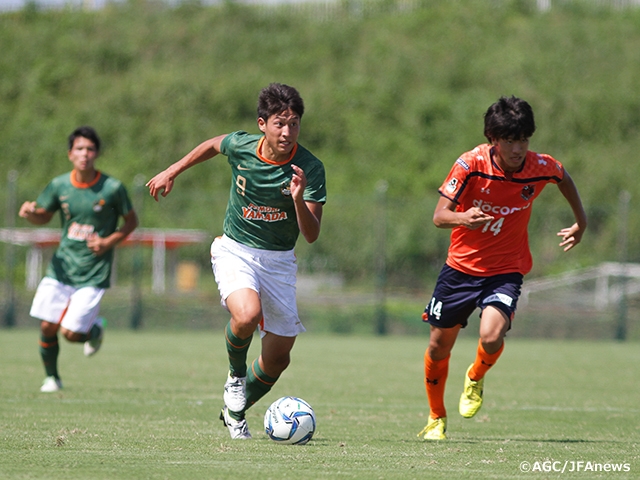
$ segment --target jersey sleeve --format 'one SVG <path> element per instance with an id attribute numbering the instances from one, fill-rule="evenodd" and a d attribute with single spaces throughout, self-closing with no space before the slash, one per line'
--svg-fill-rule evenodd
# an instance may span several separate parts
<path id="1" fill-rule="evenodd" d="M 220 153 L 228 157 L 231 157 L 233 152 L 235 151 L 244 136 L 249 135 L 244 131 L 236 131 L 225 136 L 222 141 L 220 145 Z"/>
<path id="2" fill-rule="evenodd" d="M 547 154 L 536 153 L 534 163 L 531 169 L 530 177 L 542 177 L 547 178 L 549 183 L 553 183 L 555 184 L 559 183 L 564 179 L 565 171 L 562 163 L 551 156 Z"/>
<path id="3" fill-rule="evenodd" d="M 326 203 L 326 178 L 324 166 L 318 159 L 313 166 L 308 172 L 304 172 L 307 179 L 307 185 L 305 189 L 303 197 L 305 201 L 308 201 L 322 203 Z"/>
<path id="4" fill-rule="evenodd" d="M 43 208 L 47 211 L 54 212 L 60 209 L 60 204 L 57 192 L 58 189 L 56 179 L 54 179 L 48 184 L 38 197 L 36 201 L 37 206 Z"/>
<path id="5" fill-rule="evenodd" d="M 460 198 L 463 194 L 467 185 L 471 167 L 469 158 L 465 158 L 466 154 L 457 159 L 443 183 L 438 191 L 443 196 L 456 203 L 460 203 Z"/>
<path id="6" fill-rule="evenodd" d="M 115 193 L 117 208 L 117 213 L 121 216 L 125 216 L 129 214 L 133 209 L 132 203 L 125 187 L 120 181 L 119 185 Z"/>

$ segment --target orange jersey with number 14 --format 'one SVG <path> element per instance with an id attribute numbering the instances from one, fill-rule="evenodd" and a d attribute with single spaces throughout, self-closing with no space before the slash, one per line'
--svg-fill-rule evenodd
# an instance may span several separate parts
<path id="1" fill-rule="evenodd" d="M 561 163 L 550 156 L 529 151 L 522 166 L 518 171 L 507 174 L 496 164 L 491 155 L 492 145 L 484 144 L 464 154 L 457 160 L 439 191 L 444 196 L 457 204 L 456 211 L 466 211 L 472 207 L 477 207 L 495 218 L 490 222 L 474 231 L 462 226 L 453 228 L 446 264 L 455 269 L 474 276 L 491 276 L 499 274 L 518 272 L 524 275 L 532 269 L 532 258 L 529 247 L 527 230 L 533 201 L 548 183 L 560 183 L 564 177 L 564 169 Z"/>

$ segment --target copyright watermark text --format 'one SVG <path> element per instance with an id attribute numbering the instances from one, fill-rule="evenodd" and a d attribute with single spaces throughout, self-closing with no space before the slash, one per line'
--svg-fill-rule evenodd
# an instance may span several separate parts
<path id="1" fill-rule="evenodd" d="M 532 462 L 524 461 L 520 463 L 520 471 L 526 473 L 550 473 L 548 472 L 561 473 L 592 472 L 631 472 L 631 467 L 630 463 L 622 462 L 618 463 L 610 462 L 600 462 L 577 460 L 568 460 L 560 461 L 546 460 L 544 461 L 534 461 Z"/>

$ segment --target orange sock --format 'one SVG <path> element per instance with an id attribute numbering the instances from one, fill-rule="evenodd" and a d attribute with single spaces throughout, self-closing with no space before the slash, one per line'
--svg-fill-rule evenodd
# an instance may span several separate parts
<path id="1" fill-rule="evenodd" d="M 476 358 L 472 367 L 469 373 L 469 378 L 474 381 L 477 381 L 483 378 L 488 370 L 494 365 L 500 356 L 504 348 L 504 341 L 503 343 L 498 351 L 492 354 L 488 354 L 483 348 L 481 340 L 479 339 Z"/>
<path id="2" fill-rule="evenodd" d="M 425 382 L 426 391 L 430 408 L 430 415 L 432 419 L 446 417 L 446 410 L 444 404 L 444 394 L 446 381 L 448 373 L 450 355 L 443 360 L 435 361 L 430 358 L 427 350 L 424 356 Z"/>

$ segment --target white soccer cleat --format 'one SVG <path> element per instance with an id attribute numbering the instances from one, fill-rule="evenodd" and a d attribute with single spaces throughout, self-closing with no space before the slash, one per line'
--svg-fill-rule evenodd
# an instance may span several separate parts
<path id="1" fill-rule="evenodd" d="M 245 409 L 246 403 L 246 377 L 233 377 L 229 371 L 227 380 L 224 387 L 223 399 L 226 407 L 233 412 L 241 412 Z"/>
<path id="2" fill-rule="evenodd" d="M 104 322 L 103 318 L 98 318 L 95 325 L 98 325 L 100 328 L 100 333 L 97 338 L 92 338 L 84 343 L 84 355 L 88 357 L 94 355 L 101 347 L 104 336 Z"/>
<path id="3" fill-rule="evenodd" d="M 237 439 L 242 440 L 251 439 L 252 437 L 249 431 L 248 426 L 245 418 L 239 421 L 232 418 L 229 414 L 229 409 L 225 406 L 222 410 L 220 414 L 220 418 L 228 429 L 232 439 Z"/>
<path id="4" fill-rule="evenodd" d="M 60 391 L 63 387 L 62 383 L 60 379 L 53 376 L 49 376 L 45 378 L 39 392 L 47 393 L 51 393 L 55 392 Z"/>

